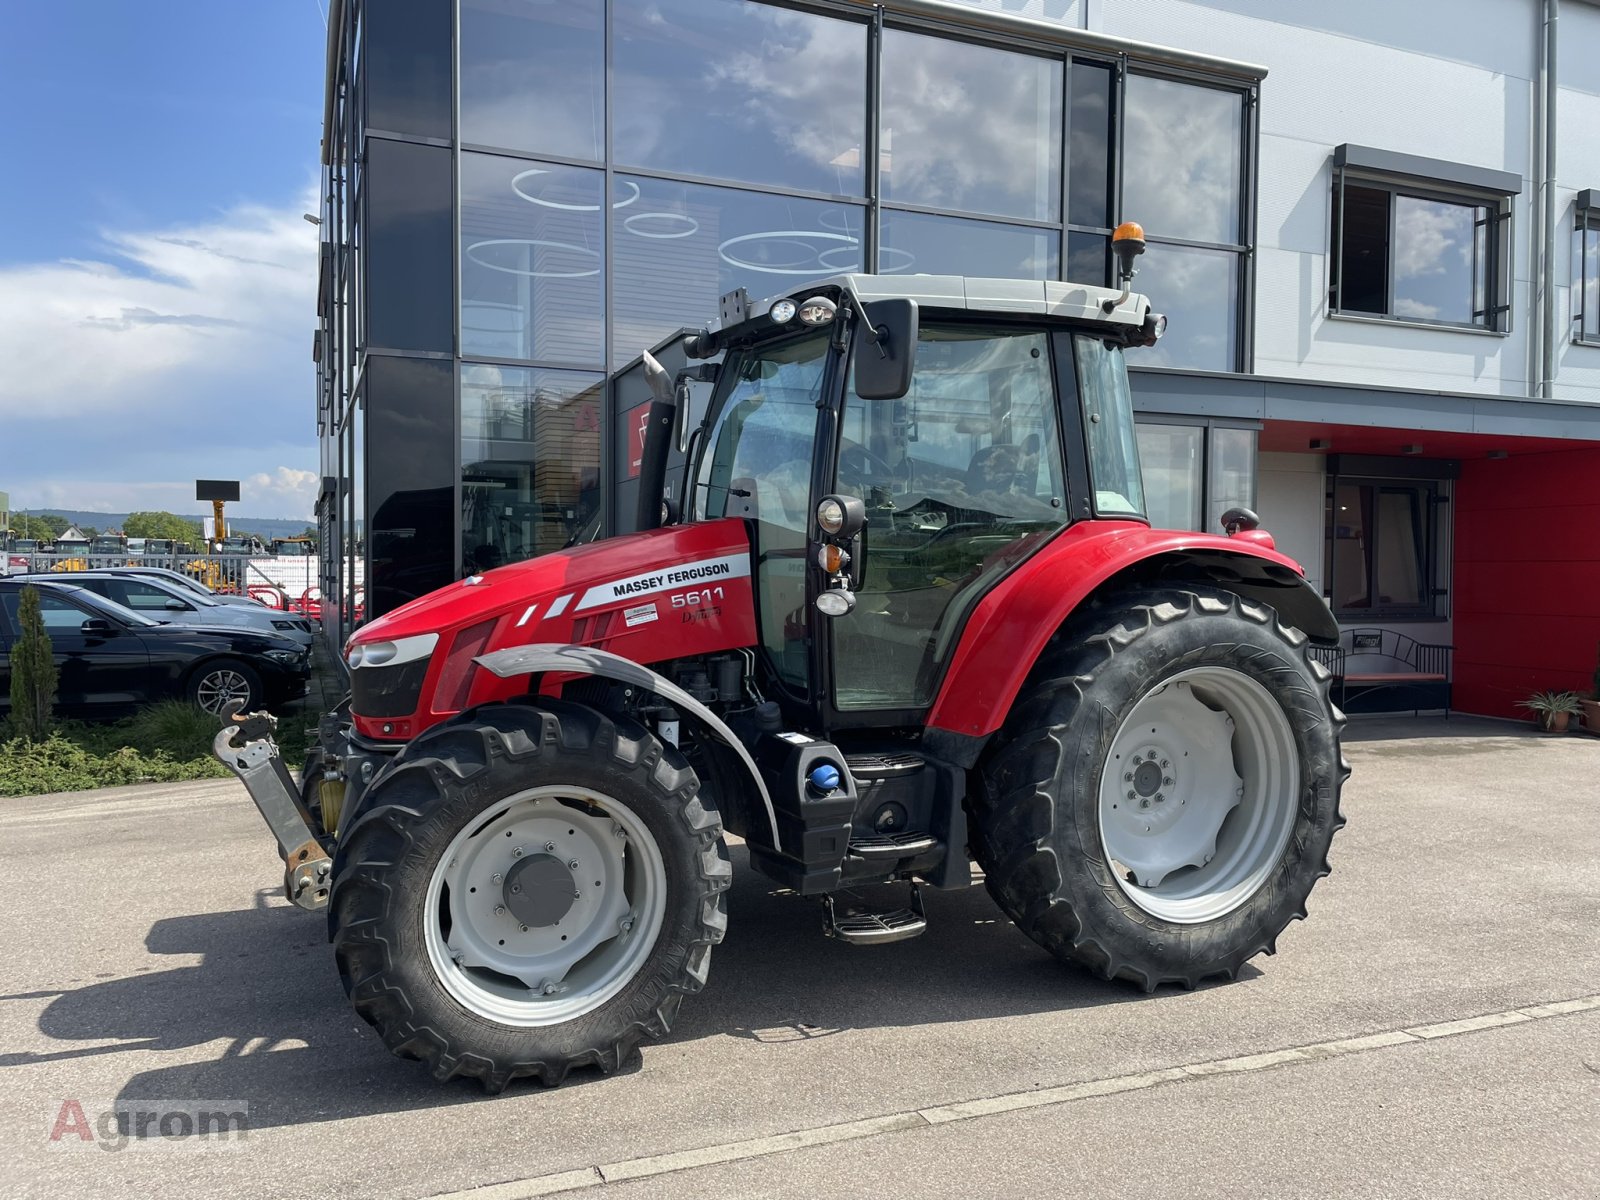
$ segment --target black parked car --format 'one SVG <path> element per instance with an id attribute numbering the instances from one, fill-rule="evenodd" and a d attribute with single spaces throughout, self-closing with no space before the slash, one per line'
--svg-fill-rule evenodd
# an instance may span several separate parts
<path id="1" fill-rule="evenodd" d="M 0 578 L 0 711 L 9 708 L 9 652 L 18 635 L 20 595 L 24 586 L 37 587 L 59 674 L 57 703 L 64 710 L 126 708 L 161 699 L 186 699 L 215 714 L 274 706 L 305 695 L 309 677 L 309 648 L 281 635 L 245 629 L 159 623 L 79 587 L 61 583 L 41 582 L 30 584 Z"/>

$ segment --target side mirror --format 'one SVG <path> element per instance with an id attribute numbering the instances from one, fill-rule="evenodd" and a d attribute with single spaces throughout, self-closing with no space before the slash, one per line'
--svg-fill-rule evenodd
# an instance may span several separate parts
<path id="1" fill-rule="evenodd" d="M 80 627 L 82 633 L 89 636 L 102 637 L 112 636 L 115 632 L 115 628 L 110 621 L 99 617 L 91 617 L 84 620 Z"/>
<path id="2" fill-rule="evenodd" d="M 866 321 L 858 331 L 855 355 L 855 392 L 862 400 L 891 400 L 903 398 L 910 388 L 915 359 L 919 326 L 919 311 L 915 300 L 900 298 L 863 304 Z"/>
<path id="3" fill-rule="evenodd" d="M 187 611 L 189 606 L 177 598 L 173 597 L 166 600 L 164 604 L 165 609 L 171 611 Z"/>

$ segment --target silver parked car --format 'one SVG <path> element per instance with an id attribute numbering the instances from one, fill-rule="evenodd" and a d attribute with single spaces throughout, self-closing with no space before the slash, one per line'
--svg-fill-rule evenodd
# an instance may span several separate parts
<path id="1" fill-rule="evenodd" d="M 102 568 L 99 573 L 118 575 L 139 575 L 153 577 L 180 588 L 184 591 L 194 593 L 220 604 L 244 606 L 267 607 L 249 596 L 215 592 L 191 576 L 172 569 L 150 566 L 111 567 Z"/>
<path id="2" fill-rule="evenodd" d="M 28 580 L 73 584 L 157 622 L 219 628 L 238 628 L 278 634 L 308 647 L 315 638 L 310 623 L 299 615 L 280 612 L 255 603 L 225 604 L 216 599 L 192 592 L 164 579 L 129 573 L 103 571 L 99 572 L 67 572 L 22 577 Z"/>

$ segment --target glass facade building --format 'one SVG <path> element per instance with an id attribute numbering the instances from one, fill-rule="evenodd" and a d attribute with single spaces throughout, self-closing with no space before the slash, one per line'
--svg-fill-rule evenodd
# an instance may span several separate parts
<path id="1" fill-rule="evenodd" d="M 341 636 L 360 621 L 468 573 L 556 549 L 596 514 L 613 527 L 627 456 L 607 455 L 625 418 L 623 390 L 610 377 L 667 334 L 712 318 L 721 295 L 739 286 L 763 297 L 842 270 L 1109 281 L 1109 232 L 1122 219 L 1140 219 L 1173 333 L 1141 359 L 1145 366 L 1235 372 L 1249 369 L 1256 80 L 1248 71 L 1066 29 L 918 16 L 911 6 L 742 0 L 350 0 L 333 8 L 325 161 L 318 420 L 322 440 L 324 596 Z M 1192 419 L 1145 429 L 1152 499 L 1169 522 L 1196 524 L 1253 494 L 1254 431 Z"/>

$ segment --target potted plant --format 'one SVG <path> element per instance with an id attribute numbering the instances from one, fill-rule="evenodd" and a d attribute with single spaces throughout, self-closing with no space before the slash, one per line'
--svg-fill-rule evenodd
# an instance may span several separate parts
<path id="1" fill-rule="evenodd" d="M 1540 728 L 1553 733 L 1566 733 L 1571 717 L 1582 712 L 1581 698 L 1573 691 L 1541 691 L 1520 702 L 1519 706 L 1534 712 Z"/>
<path id="2" fill-rule="evenodd" d="M 1584 725 L 1592 735 L 1600 736 L 1600 650 L 1597 650 L 1597 664 L 1592 677 L 1592 688 L 1590 698 L 1582 699 L 1581 704 L 1583 711 Z"/>

